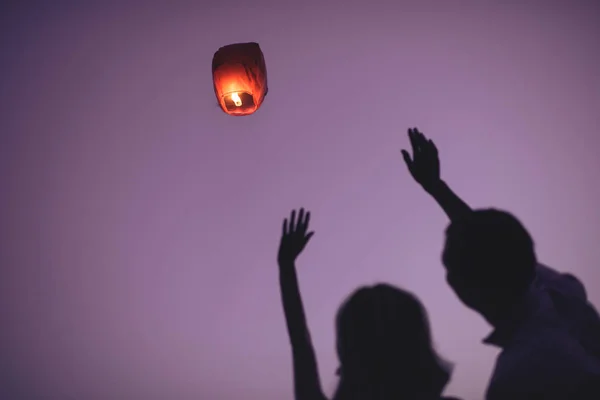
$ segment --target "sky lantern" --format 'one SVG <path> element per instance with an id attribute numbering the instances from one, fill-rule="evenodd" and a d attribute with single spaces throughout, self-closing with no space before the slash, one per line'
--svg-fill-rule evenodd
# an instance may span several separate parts
<path id="1" fill-rule="evenodd" d="M 259 109 L 268 91 L 266 66 L 263 54 L 257 42 L 232 44 L 222 47 L 214 54 L 212 67 L 214 90 L 221 109 L 226 113 L 233 116 L 243 116 L 252 114 Z"/>

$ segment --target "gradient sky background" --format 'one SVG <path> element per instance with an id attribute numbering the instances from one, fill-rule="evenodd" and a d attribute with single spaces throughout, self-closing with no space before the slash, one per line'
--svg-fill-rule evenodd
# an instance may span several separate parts
<path id="1" fill-rule="evenodd" d="M 333 320 L 338 305 L 356 286 L 384 280 L 416 292 L 428 308 L 437 347 L 457 367 L 447 393 L 481 400 L 497 351 L 480 343 L 490 329 L 479 316 L 464 308 L 446 286 L 440 261 L 445 216 L 408 176 L 398 150 L 408 145 L 405 128 L 416 125 L 439 144 L 444 179 L 473 206 L 496 206 L 513 211 L 533 233 L 541 260 L 560 270 L 573 272 L 586 283 L 591 301 L 600 306 L 600 192 L 598 185 L 600 138 L 600 7 L 598 1 L 524 2 L 464 1 L 426 2 L 328 1 L 278 2 L 156 2 L 109 5 L 24 4 L 1 9 L 0 60 L 0 234 L 0 398 L 101 400 L 162 399 L 292 399 L 291 356 L 281 308 L 275 259 L 282 220 L 292 207 L 309 207 L 316 235 L 299 262 L 301 284 L 324 386 L 329 393 L 336 384 Z M 253 117 L 228 117 L 217 107 L 210 72 L 212 54 L 223 44 L 259 41 L 266 58 L 270 91 L 262 108 Z"/>

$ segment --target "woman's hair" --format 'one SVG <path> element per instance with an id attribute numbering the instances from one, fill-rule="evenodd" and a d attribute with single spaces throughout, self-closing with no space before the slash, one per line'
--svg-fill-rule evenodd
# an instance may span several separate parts
<path id="1" fill-rule="evenodd" d="M 338 357 L 340 361 L 340 380 L 333 400 L 368 399 L 373 400 L 417 396 L 424 398 L 439 396 L 450 378 L 450 366 L 439 358 L 432 346 L 429 325 L 425 309 L 415 296 L 405 291 L 387 284 L 378 284 L 372 287 L 362 287 L 355 291 L 340 308 L 336 319 Z"/>

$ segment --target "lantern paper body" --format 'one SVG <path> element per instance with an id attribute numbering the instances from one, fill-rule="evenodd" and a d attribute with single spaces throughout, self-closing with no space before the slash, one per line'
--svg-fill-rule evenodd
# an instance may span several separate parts
<path id="1" fill-rule="evenodd" d="M 259 109 L 267 93 L 267 78 L 266 67 L 263 54 L 258 44 L 253 42 L 234 44 L 222 47 L 214 54 L 212 66 L 214 89 L 219 105 L 225 113 L 234 116 L 250 115 Z"/>

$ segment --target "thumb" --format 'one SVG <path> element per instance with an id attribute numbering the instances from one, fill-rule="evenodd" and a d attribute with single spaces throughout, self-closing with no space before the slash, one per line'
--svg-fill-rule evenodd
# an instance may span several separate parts
<path id="1" fill-rule="evenodd" d="M 308 233 L 307 233 L 305 237 L 305 243 L 308 243 L 310 239 L 311 239 L 315 232 L 313 231 Z"/>
<path id="2" fill-rule="evenodd" d="M 401 150 L 402 155 L 405 162 L 409 170 L 412 172 L 413 164 L 413 162 L 409 154 L 406 150 Z"/>

